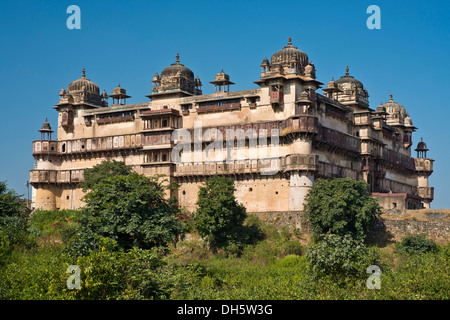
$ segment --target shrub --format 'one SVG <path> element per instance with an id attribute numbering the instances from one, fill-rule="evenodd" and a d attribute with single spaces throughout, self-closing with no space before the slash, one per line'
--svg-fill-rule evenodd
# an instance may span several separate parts
<path id="1" fill-rule="evenodd" d="M 171 243 L 175 244 L 183 233 L 183 226 L 173 214 L 177 213 L 175 208 L 169 204 L 165 197 L 166 187 L 158 181 L 158 177 L 150 178 L 134 173 L 134 174 L 114 176 L 103 180 L 93 185 L 93 190 L 84 196 L 85 205 L 78 215 L 77 221 L 80 226 L 77 237 L 70 242 L 69 249 L 73 253 L 85 254 L 90 249 L 95 250 L 99 238 L 108 238 L 117 242 L 119 248 L 129 249 L 135 246 L 144 249 L 149 249 L 153 247 L 164 247 Z"/>
<path id="2" fill-rule="evenodd" d="M 404 237 L 400 242 L 396 244 L 396 248 L 398 252 L 410 254 L 420 254 L 430 252 L 437 252 L 437 245 L 434 241 L 430 239 L 426 239 L 425 234 L 415 235 L 411 234 Z"/>
<path id="3" fill-rule="evenodd" d="M 316 275 L 323 276 L 365 277 L 367 267 L 378 263 L 378 257 L 375 252 L 366 247 L 361 240 L 354 239 L 349 235 L 342 236 L 331 234 L 326 234 L 323 239 L 314 245 L 310 245 L 307 251 L 306 256 L 311 265 L 313 271 Z"/>
<path id="4" fill-rule="evenodd" d="M 375 198 L 371 197 L 368 191 L 368 184 L 364 181 L 357 181 L 350 178 L 331 179 L 330 180 L 318 179 L 315 185 L 308 193 L 306 197 L 305 213 L 305 217 L 312 225 L 313 231 L 312 235 L 314 239 L 318 239 L 327 233 L 337 234 L 343 236 L 348 234 L 355 238 L 363 239 L 372 224 L 373 220 L 381 213 L 381 208 L 378 204 Z"/>

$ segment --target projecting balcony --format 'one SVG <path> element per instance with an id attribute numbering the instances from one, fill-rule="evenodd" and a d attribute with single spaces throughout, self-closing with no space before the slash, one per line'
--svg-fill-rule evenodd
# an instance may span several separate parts
<path id="1" fill-rule="evenodd" d="M 273 104 L 279 104 L 283 103 L 283 92 L 277 91 L 272 91 L 270 95 L 270 103 Z"/>
<path id="2" fill-rule="evenodd" d="M 429 200 L 433 200 L 434 198 L 434 187 L 419 187 L 418 190 L 418 195 L 424 199 Z"/>
<path id="3" fill-rule="evenodd" d="M 415 170 L 418 171 L 429 172 L 429 173 L 433 172 L 433 161 L 432 159 L 424 158 L 414 158 Z"/>
<path id="4" fill-rule="evenodd" d="M 73 183 L 79 183 L 84 181 L 84 169 L 66 170 L 46 170 L 38 169 L 36 170 L 30 170 L 30 183 L 35 184 L 41 183 L 46 184 L 52 184 Z"/>
<path id="5" fill-rule="evenodd" d="M 45 140 L 36 140 L 38 141 L 33 141 L 33 156 L 35 155 L 50 154 L 56 154 L 58 151 L 57 145 L 58 147 L 58 142 L 54 140 L 49 140 L 51 141 Z"/>

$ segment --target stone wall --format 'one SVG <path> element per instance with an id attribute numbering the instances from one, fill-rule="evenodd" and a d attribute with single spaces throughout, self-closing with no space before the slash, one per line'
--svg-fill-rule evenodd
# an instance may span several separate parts
<path id="1" fill-rule="evenodd" d="M 411 215 L 412 209 L 405 218 L 398 216 L 392 219 L 384 214 L 374 223 L 374 227 L 368 236 L 381 240 L 390 241 L 397 241 L 407 234 L 418 234 L 425 233 L 428 237 L 438 239 L 449 239 L 450 226 L 450 222 L 447 216 L 438 219 L 420 220 Z M 303 212 L 299 211 L 280 211 L 276 212 L 254 212 L 250 213 L 259 217 L 263 222 L 274 225 L 279 228 L 286 227 L 298 228 L 300 232 L 310 234 L 312 230 L 311 225 L 303 219 Z"/>

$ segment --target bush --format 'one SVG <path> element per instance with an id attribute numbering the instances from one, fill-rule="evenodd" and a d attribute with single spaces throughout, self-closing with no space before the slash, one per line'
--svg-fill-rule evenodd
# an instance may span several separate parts
<path id="1" fill-rule="evenodd" d="M 365 246 L 361 240 L 354 239 L 349 235 L 342 236 L 331 234 L 327 234 L 323 239 L 314 245 L 310 245 L 307 251 L 306 256 L 311 265 L 313 273 L 320 276 L 342 277 L 365 277 L 367 266 L 378 264 L 378 257 L 376 253 Z"/>
<path id="2" fill-rule="evenodd" d="M 156 178 L 148 178 L 142 175 L 132 174 L 109 177 L 93 185 L 92 190 L 84 198 L 86 205 L 80 211 L 77 218 L 80 227 L 76 237 L 69 243 L 69 249 L 72 254 L 86 254 L 90 249 L 95 251 L 99 238 L 108 238 L 117 242 L 119 248 L 126 249 L 137 247 L 144 249 L 149 249 L 153 247 L 165 247 L 170 243 L 175 244 L 183 234 L 184 229 L 182 224 L 175 215 L 176 209 L 168 203 L 165 197 L 166 187 Z"/>
<path id="3" fill-rule="evenodd" d="M 410 234 L 404 237 L 396 246 L 396 250 L 401 253 L 414 254 L 420 254 L 430 252 L 437 252 L 437 245 L 434 241 L 430 239 L 426 239 L 425 234 L 415 235 Z"/>
<path id="4" fill-rule="evenodd" d="M 381 208 L 378 204 L 375 198 L 371 197 L 368 191 L 368 184 L 364 181 L 359 181 L 349 178 L 339 178 L 330 180 L 318 179 L 315 185 L 308 193 L 305 199 L 306 203 L 305 208 L 305 218 L 311 223 L 313 230 L 313 238 L 318 239 L 325 234 L 330 233 L 343 236 L 348 234 L 355 238 L 363 239 L 371 226 L 373 221 L 381 212 Z"/>

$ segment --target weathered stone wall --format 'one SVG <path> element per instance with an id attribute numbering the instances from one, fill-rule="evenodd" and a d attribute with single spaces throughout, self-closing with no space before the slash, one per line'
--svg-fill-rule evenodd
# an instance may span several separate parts
<path id="1" fill-rule="evenodd" d="M 407 234 L 419 234 L 424 233 L 431 238 L 442 239 L 449 239 L 450 225 L 450 221 L 445 217 L 428 221 L 424 220 L 418 220 L 411 216 L 411 211 L 409 211 L 409 215 L 403 219 L 398 216 L 394 219 L 390 219 L 384 215 L 374 223 L 373 229 L 369 234 L 370 237 L 378 238 L 390 241 L 396 241 Z M 310 234 L 312 230 L 311 225 L 303 219 L 303 212 L 299 211 L 282 211 L 278 212 L 254 212 L 250 213 L 259 217 L 263 222 L 274 225 L 279 228 L 286 227 L 298 228 L 301 232 Z"/>

